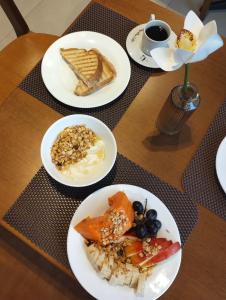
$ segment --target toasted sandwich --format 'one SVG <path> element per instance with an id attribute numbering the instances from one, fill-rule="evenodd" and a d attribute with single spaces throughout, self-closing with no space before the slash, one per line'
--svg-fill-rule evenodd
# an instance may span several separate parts
<path id="1" fill-rule="evenodd" d="M 61 47 L 60 52 L 63 58 L 81 81 L 89 88 L 92 88 L 98 81 L 99 80 L 102 73 L 102 61 L 100 57 L 98 52 L 93 49 L 90 50 L 74 48 L 70 48 L 66 49 L 62 48 Z"/>
<path id="2" fill-rule="evenodd" d="M 85 82 L 84 80 L 79 80 L 79 81 L 75 89 L 74 93 L 79 96 L 84 96 L 88 95 L 101 88 L 113 81 L 113 80 L 116 76 L 116 71 L 113 65 L 108 61 L 106 57 L 101 54 L 97 49 L 90 49 L 93 50 L 98 55 L 101 60 L 102 66 L 102 71 L 100 76 L 96 83 L 92 86 L 88 86 Z"/>

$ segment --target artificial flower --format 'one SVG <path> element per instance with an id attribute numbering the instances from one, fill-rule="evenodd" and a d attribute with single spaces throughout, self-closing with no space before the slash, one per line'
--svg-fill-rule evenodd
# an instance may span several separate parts
<path id="1" fill-rule="evenodd" d="M 223 46 L 223 41 L 217 32 L 217 26 L 215 21 L 211 21 L 204 26 L 201 21 L 196 14 L 191 10 L 185 17 L 184 27 L 178 36 L 178 37 L 173 33 L 169 44 L 169 48 L 156 48 L 151 51 L 151 55 L 156 62 L 160 67 L 162 69 L 166 71 L 171 71 L 179 69 L 183 64 L 187 64 L 196 62 L 201 61 L 208 57 L 208 55 L 214 52 L 219 48 Z"/>

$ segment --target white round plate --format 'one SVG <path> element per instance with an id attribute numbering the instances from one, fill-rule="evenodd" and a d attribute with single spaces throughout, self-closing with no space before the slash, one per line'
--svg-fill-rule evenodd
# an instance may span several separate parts
<path id="1" fill-rule="evenodd" d="M 141 24 L 132 29 L 129 33 L 127 37 L 126 43 L 126 47 L 129 54 L 134 61 L 143 66 L 151 68 L 160 68 L 156 62 L 154 61 L 152 57 L 147 55 L 142 52 L 141 48 L 141 44 L 143 32 L 143 27 L 144 29 L 145 24 Z M 172 30 L 171 37 L 175 39 L 175 34 Z"/>
<path id="2" fill-rule="evenodd" d="M 60 38 L 51 45 L 46 52 L 43 58 L 41 68 L 41 72 L 44 83 L 49 92 L 58 100 L 70 106 L 81 108 L 89 108 L 102 106 L 114 100 L 124 91 L 128 84 L 131 73 L 131 66 L 127 55 L 123 48 L 113 39 L 105 35 L 96 32 L 86 31 L 77 32 L 71 33 Z M 73 72 L 61 56 L 60 52 L 60 48 L 74 48 L 83 48 L 87 49 L 96 48 L 114 65 L 117 73 L 116 78 L 109 84 L 89 95 L 85 96 L 78 96 L 73 93 L 78 80 Z"/>
<path id="3" fill-rule="evenodd" d="M 216 157 L 216 170 L 217 176 L 222 188 L 223 188 L 224 192 L 226 193 L 226 156 L 226 136 L 222 141 L 218 149 Z"/>
<path id="4" fill-rule="evenodd" d="M 126 286 L 112 286 L 105 280 L 100 278 L 90 263 L 86 254 L 84 246 L 84 239 L 79 233 L 75 231 L 74 226 L 83 219 L 90 215 L 92 217 L 102 215 L 108 207 L 107 199 L 118 191 L 124 191 L 128 197 L 132 202 L 136 200 L 145 203 L 145 199 L 147 199 L 147 207 L 148 209 L 152 208 L 157 210 L 158 214 L 158 218 L 162 223 L 162 227 L 159 232 L 158 237 L 164 237 L 171 240 L 180 242 L 180 237 L 178 229 L 173 217 L 165 205 L 153 194 L 146 190 L 136 186 L 124 184 L 118 184 L 105 187 L 95 192 L 86 198 L 81 204 L 75 213 L 70 224 L 67 241 L 67 252 L 70 265 L 74 274 L 82 286 L 94 297 L 99 300 L 113 300 L 117 299 L 130 300 L 135 300 L 139 299 L 148 300 L 153 300 L 158 298 L 170 287 L 176 276 L 180 267 L 182 252 L 181 250 L 169 259 L 155 267 L 152 273 L 147 280 L 145 290 L 144 297 L 137 297 L 133 289 Z"/>
<path id="5" fill-rule="evenodd" d="M 115 162 L 117 154 L 117 147 L 116 142 L 114 136 L 109 128 L 101 121 L 91 116 L 77 114 L 64 117 L 58 120 L 49 127 L 44 136 L 41 143 L 41 156 L 42 162 L 45 168 L 49 175 L 57 181 L 65 185 L 76 187 L 88 186 L 97 182 L 104 178 L 108 174 L 112 168 Z M 81 124 L 86 125 L 86 127 L 94 131 L 98 137 L 102 139 L 105 145 L 105 157 L 103 162 L 97 171 L 90 173 L 86 177 L 75 179 L 71 179 L 64 176 L 56 167 L 52 161 L 51 156 L 51 148 L 57 137 L 59 133 L 63 131 L 66 127 L 71 126 L 78 125 Z"/>

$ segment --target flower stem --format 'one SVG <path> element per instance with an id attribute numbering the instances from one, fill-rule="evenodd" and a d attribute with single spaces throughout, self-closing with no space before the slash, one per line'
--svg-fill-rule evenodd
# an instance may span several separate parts
<path id="1" fill-rule="evenodd" d="M 187 92 L 189 81 L 190 66 L 190 64 L 185 64 L 185 74 L 184 78 L 183 91 L 185 93 Z"/>

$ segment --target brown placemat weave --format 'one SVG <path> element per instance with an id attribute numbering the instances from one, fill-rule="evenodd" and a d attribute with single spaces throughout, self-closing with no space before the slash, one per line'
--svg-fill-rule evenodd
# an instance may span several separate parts
<path id="1" fill-rule="evenodd" d="M 171 212 L 175 219 L 181 235 L 183 245 L 197 222 L 197 209 L 195 204 L 191 201 L 187 195 L 180 192 L 168 184 L 163 182 L 158 178 L 150 174 L 118 153 L 116 163 L 111 172 L 100 182 L 92 186 L 84 188 L 72 188 L 59 184 L 48 175 L 43 167 L 38 172 L 12 207 L 4 217 L 4 220 L 36 245 L 58 261 L 67 267 L 69 266 L 67 258 L 66 245 L 67 233 L 71 219 L 75 211 L 83 199 L 90 194 L 102 187 L 119 183 L 125 183 L 140 186 L 150 191 L 162 200 Z"/>
<path id="2" fill-rule="evenodd" d="M 216 155 L 218 148 L 221 142 L 226 135 L 226 99 L 225 101 L 219 110 L 215 118 L 211 124 L 196 153 L 189 164 L 184 174 L 183 179 L 183 185 L 185 190 L 189 196 L 222 218 L 226 219 L 226 195 L 221 187 L 216 174 L 216 169 L 215 165 Z"/>
<path id="3" fill-rule="evenodd" d="M 19 87 L 37 99 L 43 102 L 55 110 L 64 115 L 67 115 L 75 113 L 86 113 L 100 119 L 112 129 L 117 123 L 127 108 L 141 89 L 148 78 L 154 70 L 146 69 L 131 61 L 131 76 L 130 81 L 125 91 L 114 101 L 104 106 L 91 109 L 81 109 L 68 106 L 58 101 L 49 93 L 44 84 L 41 75 L 41 61 L 36 66 L 20 84 Z M 94 3 L 85 11 L 83 15 L 72 24 L 67 33 L 78 31 L 93 31 L 105 34 L 114 39 L 125 49 L 126 39 L 128 34 L 137 24 L 122 16 L 106 8 L 99 4 Z"/>

